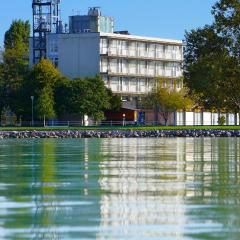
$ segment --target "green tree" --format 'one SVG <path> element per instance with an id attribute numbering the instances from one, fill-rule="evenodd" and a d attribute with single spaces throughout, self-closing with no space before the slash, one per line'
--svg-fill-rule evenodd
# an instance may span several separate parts
<path id="1" fill-rule="evenodd" d="M 214 107 L 219 108 L 223 107 L 222 95 L 221 82 L 221 74 L 223 66 L 223 59 L 227 56 L 227 52 L 224 46 L 224 40 L 219 37 L 215 31 L 214 27 L 206 25 L 204 28 L 200 28 L 196 30 L 192 30 L 185 35 L 186 41 L 184 68 L 184 72 L 185 82 L 190 90 L 191 94 L 197 94 L 201 96 L 201 102 L 205 107 L 210 108 Z"/>
<path id="2" fill-rule="evenodd" d="M 55 116 L 55 108 L 54 89 L 56 84 L 62 77 L 60 73 L 53 65 L 50 61 L 45 59 L 41 59 L 38 64 L 35 65 L 23 84 L 24 88 L 24 101 L 26 104 L 25 114 L 25 118 L 29 118 L 30 108 L 29 110 L 30 97 L 34 95 L 36 103 L 35 106 L 34 104 L 36 113 L 39 118 L 44 119 L 44 115 L 47 119 Z M 49 107 L 49 110 L 46 109 Z"/>
<path id="3" fill-rule="evenodd" d="M 240 62 L 240 27 L 239 29 L 240 23 L 240 1 L 238 0 L 219 0 L 213 7 L 212 13 L 214 17 L 215 20 L 214 25 L 218 32 L 221 37 L 226 40 L 226 46 L 231 54 L 231 56 L 232 56 L 236 57 Z"/>
<path id="4" fill-rule="evenodd" d="M 153 89 L 149 92 L 147 96 L 145 97 L 144 102 L 145 107 L 152 107 L 158 113 L 159 111 L 164 120 L 166 126 L 169 119 L 169 116 L 174 112 L 178 110 L 181 110 L 192 107 L 192 102 L 187 96 L 185 88 L 179 91 L 178 91 L 174 88 L 163 87 L 161 81 L 159 81 Z"/>
<path id="5" fill-rule="evenodd" d="M 110 97 L 108 92 L 102 80 L 99 76 L 95 76 L 97 77 L 82 79 L 76 79 L 68 81 L 64 81 L 57 86 L 55 90 L 55 97 L 57 108 L 57 113 L 63 112 L 67 112 L 71 114 L 78 114 L 83 118 L 84 115 L 87 115 L 91 117 L 95 120 L 100 120 L 104 118 L 104 111 L 110 108 Z"/>
<path id="6" fill-rule="evenodd" d="M 108 88 L 106 89 L 110 99 L 110 109 L 108 110 L 116 112 L 120 110 L 122 106 L 122 101 L 120 96 L 118 95 L 114 95 L 111 89 Z"/>
<path id="7" fill-rule="evenodd" d="M 4 39 L 4 47 L 3 60 L 2 81 L 1 90 L 4 94 L 3 95 L 3 100 L 1 100 L 1 104 L 8 107 L 18 115 L 22 114 L 24 108 L 22 105 L 22 85 L 25 77 L 28 73 L 29 69 L 28 67 L 29 43 L 28 39 L 30 35 L 30 25 L 28 21 L 17 20 L 13 21 L 9 29 L 5 34 Z"/>
<path id="8" fill-rule="evenodd" d="M 38 64 L 35 64 L 32 71 L 30 75 L 30 81 L 29 79 L 32 88 L 37 92 L 46 87 L 48 87 L 52 88 L 57 82 L 62 77 L 60 72 L 55 67 L 50 60 L 45 59 L 41 59 Z"/>
<path id="9" fill-rule="evenodd" d="M 39 96 L 38 96 L 36 109 L 37 109 L 38 116 L 39 118 L 44 120 L 44 128 L 46 124 L 45 121 L 47 119 L 52 118 L 56 116 L 54 108 L 54 98 L 52 89 L 49 87 L 44 87 L 40 92 Z"/>
<path id="10" fill-rule="evenodd" d="M 0 117 L 4 106 L 4 94 L 3 79 L 3 64 L 0 63 Z"/>
<path id="11" fill-rule="evenodd" d="M 240 113 L 240 85 L 239 81 L 240 65 L 240 12 L 239 13 L 240 3 L 238 0 L 219 0 L 213 7 L 214 22 L 211 26 L 207 26 L 186 33 L 186 46 L 185 55 L 184 74 L 186 83 L 192 92 L 199 95 L 203 104 L 208 108 L 225 109 Z"/>
<path id="12" fill-rule="evenodd" d="M 55 110 L 58 117 L 64 116 L 64 115 L 68 113 L 68 106 L 69 106 L 68 102 L 67 102 L 70 97 L 70 91 L 69 93 L 71 80 L 65 77 L 62 77 L 58 79 L 53 89 L 54 93 L 55 105 Z"/>
<path id="13" fill-rule="evenodd" d="M 17 49 L 22 50 L 22 54 L 28 53 L 29 47 L 28 49 L 29 44 L 30 26 L 30 25 L 29 21 L 25 21 L 25 22 L 21 20 L 14 20 L 11 25 L 8 31 L 6 31 L 4 39 L 4 44 L 5 50 Z M 26 55 L 26 58 L 28 58 L 28 55 Z"/>

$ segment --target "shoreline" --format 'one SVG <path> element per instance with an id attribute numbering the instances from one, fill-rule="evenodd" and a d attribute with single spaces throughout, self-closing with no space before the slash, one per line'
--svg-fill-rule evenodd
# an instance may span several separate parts
<path id="1" fill-rule="evenodd" d="M 48 131 L 44 130 L 30 130 L 8 131 L 0 131 L 0 139 L 22 139 L 53 138 L 169 138 L 169 137 L 173 138 L 180 137 L 184 138 L 189 137 L 240 137 L 240 130 L 222 130 L 210 129 L 206 130 L 198 129 L 188 129 L 184 130 L 52 130 Z"/>

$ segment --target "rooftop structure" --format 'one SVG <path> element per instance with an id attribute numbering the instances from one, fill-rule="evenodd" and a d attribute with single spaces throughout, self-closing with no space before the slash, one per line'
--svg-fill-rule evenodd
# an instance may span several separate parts
<path id="1" fill-rule="evenodd" d="M 69 33 L 73 33 L 92 32 L 104 32 L 113 33 L 114 25 L 114 21 L 112 17 L 104 16 L 101 15 L 101 12 L 99 7 L 93 7 L 88 9 L 88 15 L 80 15 L 70 16 L 69 19 Z"/>

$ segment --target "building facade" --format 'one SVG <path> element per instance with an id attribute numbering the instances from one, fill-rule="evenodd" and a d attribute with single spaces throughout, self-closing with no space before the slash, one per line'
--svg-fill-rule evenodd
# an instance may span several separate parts
<path id="1" fill-rule="evenodd" d="M 155 84 L 157 78 L 163 79 L 163 84 L 170 87 L 182 88 L 182 76 L 183 46 L 182 41 L 170 40 L 137 36 L 123 34 L 107 33 L 98 33 L 63 34 L 58 36 L 58 46 L 59 68 L 62 73 L 72 78 L 91 76 L 98 74 L 101 75 L 107 87 L 111 88 L 114 93 L 121 95 L 124 101 L 132 101 L 135 97 L 135 101 L 152 89 Z"/>
<path id="2" fill-rule="evenodd" d="M 132 104 L 132 107 L 137 107 L 137 103 L 141 100 L 141 96 L 146 94 L 155 84 L 157 78 L 163 79 L 163 84 L 170 87 L 175 87 L 181 90 L 182 84 L 183 41 L 147 37 L 130 35 L 127 31 L 113 32 L 114 20 L 110 17 L 102 17 L 98 8 L 89 8 L 88 15 L 78 16 L 71 16 L 69 24 L 69 33 L 65 34 L 61 34 L 47 33 L 47 41 L 46 56 L 56 65 L 63 74 L 71 78 L 95 76 L 96 75 L 101 75 L 107 87 L 111 88 L 114 93 L 121 95 L 123 102 Z"/>

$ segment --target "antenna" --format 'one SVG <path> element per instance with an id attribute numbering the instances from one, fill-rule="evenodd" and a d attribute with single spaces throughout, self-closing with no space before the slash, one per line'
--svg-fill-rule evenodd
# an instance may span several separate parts
<path id="1" fill-rule="evenodd" d="M 35 64 L 39 62 L 41 58 L 46 58 L 46 37 L 47 33 L 57 33 L 59 32 L 60 14 L 59 5 L 61 0 L 33 0 L 32 2 L 33 16 L 33 63 Z"/>

